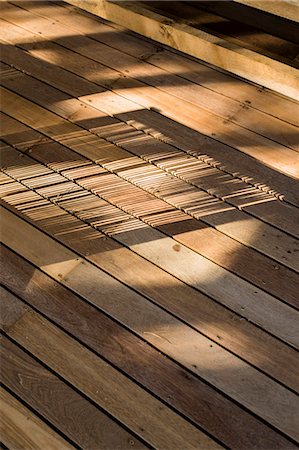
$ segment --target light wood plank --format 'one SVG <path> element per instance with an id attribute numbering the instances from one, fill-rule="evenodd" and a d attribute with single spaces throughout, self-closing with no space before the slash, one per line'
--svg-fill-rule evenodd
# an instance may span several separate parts
<path id="1" fill-rule="evenodd" d="M 273 322 L 277 322 L 278 333 L 282 334 L 279 323 L 282 319 L 281 312 L 269 317 L 269 310 L 274 314 L 274 304 L 279 309 L 284 307 L 274 298 L 218 266 L 200 255 L 193 252 L 184 246 L 180 246 L 178 252 L 173 240 L 149 226 L 143 225 L 133 226 L 134 233 L 122 233 L 122 243 L 129 247 L 134 251 L 190 285 L 200 289 L 222 303 L 225 299 L 226 304 L 243 315 L 244 309 L 249 313 L 248 305 L 252 305 L 249 318 L 257 323 L 262 324 L 268 330 L 273 329 Z M 103 187 L 109 185 L 109 178 L 101 176 L 92 177 L 92 185 L 88 185 L 97 192 L 102 191 Z M 115 184 L 112 184 L 112 195 L 114 199 L 124 196 L 128 198 L 129 192 L 127 187 L 123 189 L 120 184 L 115 193 Z M 270 307 L 267 313 L 267 318 L 258 313 L 259 308 L 266 305 Z M 14 150 L 6 153 L 6 170 L 13 174 L 9 168 L 10 164 L 7 156 L 12 157 Z M 240 305 L 238 291 L 243 291 L 243 301 Z M 287 308 L 290 321 L 295 320 L 292 316 L 292 310 Z M 257 296 L 262 300 L 263 305 L 257 305 L 256 300 Z M 141 206 L 143 209 L 146 199 L 141 199 Z M 134 193 L 135 207 L 136 211 L 136 202 L 138 197 Z M 149 203 L 145 208 L 148 215 L 148 208 L 152 208 Z M 47 188 L 39 193 L 47 194 Z M 163 257 L 161 257 L 161 246 L 163 246 Z M 50 197 L 51 195 L 52 187 L 48 189 Z M 202 272 L 198 271 L 198 267 L 202 267 Z M 19 165 L 20 158 L 16 157 Z M 22 164 L 26 159 L 21 158 Z M 271 320 L 266 326 L 267 319 Z M 78 211 L 82 211 L 81 205 Z M 214 280 L 213 284 L 208 280 Z M 23 180 L 23 184 L 27 181 Z"/>
<path id="2" fill-rule="evenodd" d="M 55 11 L 59 9 L 59 17 L 55 14 L 50 14 L 55 21 L 61 22 L 84 36 L 87 28 L 93 35 L 93 39 L 102 42 L 127 54 L 149 62 L 159 68 L 194 82 L 220 94 L 246 104 L 250 108 L 252 107 L 292 124 L 299 126 L 299 120 L 297 116 L 298 103 L 276 94 L 272 91 L 261 89 L 230 74 L 209 65 L 186 56 L 148 40 L 143 39 L 115 24 L 106 22 L 98 17 L 76 8 L 69 4 L 65 3 L 61 5 L 55 5 Z M 49 17 L 49 13 L 53 12 L 52 5 L 48 3 L 41 6 L 35 2 L 34 12 L 45 17 Z M 223 9 L 227 11 L 237 5 L 225 4 Z M 295 38 L 295 30 L 289 25 L 291 37 Z M 208 7 L 222 8 L 222 4 L 213 4 Z M 284 31 L 276 25 L 276 31 Z M 253 19 L 249 18 L 249 24 L 252 25 Z M 118 39 L 122 35 L 125 39 Z M 272 17 L 270 23 L 274 24 Z M 263 17 L 263 25 L 266 17 Z M 245 19 L 243 14 L 242 19 Z"/>
<path id="3" fill-rule="evenodd" d="M 99 0 L 95 3 L 88 0 L 68 0 L 73 5 L 79 7 L 132 30 L 138 33 L 215 65 L 288 96 L 298 100 L 298 82 L 295 69 L 232 43 L 184 24 L 177 23 L 160 14 L 155 13 L 143 7 L 140 3 L 136 5 L 132 2 L 112 3 L 103 0 Z M 285 73 L 285 78 L 282 77 L 281 73 Z"/>
<path id="4" fill-rule="evenodd" d="M 129 99 L 145 108 L 156 107 L 166 115 L 210 136 L 215 137 L 222 142 L 235 147 L 239 150 L 256 158 L 267 165 L 296 178 L 299 172 L 299 163 L 295 162 L 299 155 L 292 150 L 272 141 L 236 125 L 229 120 L 220 121 L 217 116 L 190 103 L 172 96 L 164 92 L 135 79 L 123 76 L 115 65 L 115 59 L 109 58 L 110 65 L 116 68 L 110 69 L 98 61 L 97 81 L 100 85 L 111 88 L 121 96 Z M 84 70 L 84 76 L 88 73 L 95 71 L 95 62 L 90 60 L 90 56 L 100 61 L 102 57 L 103 51 L 97 52 L 92 47 L 92 42 L 83 36 L 75 39 L 83 42 L 76 42 L 76 50 L 86 57 L 77 54 L 75 59 L 76 69 L 71 70 L 80 75 Z M 45 19 L 39 18 L 34 22 L 28 12 L 30 19 L 27 29 L 34 28 L 37 41 L 44 39 L 38 33 L 44 34 L 46 38 L 54 39 L 57 34 L 57 23 L 55 27 L 55 34 L 51 27 L 51 23 Z M 73 49 L 73 38 L 59 38 L 59 42 L 69 49 Z M 61 56 L 58 64 L 64 66 L 65 62 L 70 69 L 72 62 L 70 58 Z M 54 60 L 57 64 L 57 55 L 63 51 L 62 46 L 55 51 Z M 41 57 L 42 51 L 35 49 L 33 54 L 37 54 Z M 50 58 L 50 49 L 47 43 L 47 58 Z M 69 34 L 71 30 L 65 33 L 65 27 L 61 27 L 61 33 Z M 26 26 L 25 18 L 22 19 L 22 26 Z M 179 118 L 177 112 L 179 106 L 180 110 Z M 93 45 L 100 45 L 98 42 Z"/>
<path id="5" fill-rule="evenodd" d="M 0 405 L 1 415 L 0 419 L 1 425 L 1 439 L 8 448 L 17 449 L 35 450 L 40 449 L 55 450 L 59 449 L 64 450 L 74 448 L 29 410 L 25 407 L 11 395 L 2 388 L 0 388 Z"/>
<path id="6" fill-rule="evenodd" d="M 223 177 L 227 177 L 229 173 L 241 180 L 246 181 L 246 186 L 256 186 L 260 190 L 270 193 L 274 190 L 275 195 L 299 206 L 299 192 L 297 182 L 277 172 L 272 171 L 251 158 L 231 148 L 227 147 L 175 122 L 168 119 L 164 116 L 148 110 L 134 112 L 136 105 L 120 96 L 115 99 L 111 91 L 109 95 L 101 96 L 100 106 L 105 109 L 108 114 L 118 114 L 125 111 L 133 110 L 129 113 L 121 114 L 120 119 L 124 120 L 138 129 L 158 139 L 167 142 L 189 154 L 196 157 L 210 165 L 213 169 L 224 170 Z M 99 124 L 97 119 L 101 118 L 101 125 L 113 124 L 113 121 L 105 121 L 96 103 L 97 110 L 90 108 L 89 98 L 80 97 L 80 107 L 76 106 L 76 99 L 65 99 L 63 95 L 53 106 L 57 112 L 62 113 L 59 105 L 63 102 L 65 111 L 67 109 L 67 117 L 74 118 L 79 122 L 82 115 L 86 120 L 82 122 L 88 124 L 88 128 Z M 41 76 L 44 81 L 53 83 L 60 89 L 61 84 L 57 85 L 57 77 L 51 77 L 55 66 L 49 64 L 43 69 L 44 60 L 37 60 L 31 56 L 29 60 L 29 67 L 24 63 L 25 56 L 21 56 L 22 70 L 27 69 L 36 76 Z M 11 57 L 15 65 L 20 57 L 11 46 L 7 52 L 4 46 L 3 53 L 7 58 Z M 9 78 L 15 76 L 15 70 L 8 71 Z M 43 96 L 48 90 L 45 86 L 42 90 Z M 68 72 L 63 74 L 63 79 L 67 79 Z M 285 219 L 289 214 L 283 213 Z M 200 149 L 205 149 L 206 155 Z M 217 193 L 213 188 L 212 194 Z M 52 103 L 50 97 L 48 103 Z M 33 68 L 30 63 L 33 61 Z M 96 91 L 96 84 L 93 89 Z"/>
<path id="7" fill-rule="evenodd" d="M 96 41 L 82 42 L 84 49 L 80 51 L 81 47 L 80 37 L 76 39 L 76 51 L 97 60 L 103 64 L 119 71 L 125 76 L 134 78 L 157 88 L 162 91 L 210 111 L 227 120 L 231 121 L 293 149 L 299 149 L 296 137 L 297 131 L 295 127 L 286 124 L 280 120 L 251 108 L 248 101 L 244 104 L 215 93 L 208 89 L 178 77 L 176 72 L 180 72 L 180 67 L 172 73 L 148 63 L 148 59 L 142 60 L 117 49 L 117 40 L 113 47 L 105 45 L 101 42 L 101 34 L 111 33 L 111 28 L 100 32 L 102 27 L 94 31 L 98 37 Z M 26 3 L 26 7 L 33 13 L 41 11 L 44 17 L 55 17 L 57 22 L 65 26 L 71 24 L 76 33 L 83 32 L 83 27 L 90 29 L 89 23 L 79 25 L 74 28 L 74 24 L 80 21 L 74 22 L 73 14 L 64 14 L 64 9 L 53 4 L 44 3 L 38 10 L 35 4 Z M 69 49 L 70 42 L 71 38 L 66 40 L 66 45 Z M 159 61 L 159 54 L 155 53 L 156 57 Z M 297 114 L 299 108 L 297 104 Z M 155 7 L 157 2 L 153 3 Z"/>

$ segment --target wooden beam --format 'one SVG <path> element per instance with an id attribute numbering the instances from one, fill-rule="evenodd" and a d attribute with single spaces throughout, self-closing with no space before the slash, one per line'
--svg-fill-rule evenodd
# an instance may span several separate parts
<path id="1" fill-rule="evenodd" d="M 216 36 L 182 23 L 178 23 L 164 16 L 149 10 L 139 4 L 132 2 L 111 3 L 105 0 L 68 0 L 69 3 L 130 29 L 140 34 L 193 56 L 254 82 L 295 99 L 299 101 L 299 84 L 298 71 L 292 67 L 263 55 L 259 54 Z"/>

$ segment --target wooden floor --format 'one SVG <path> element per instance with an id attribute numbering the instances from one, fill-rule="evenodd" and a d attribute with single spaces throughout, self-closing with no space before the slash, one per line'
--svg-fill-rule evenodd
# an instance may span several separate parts
<path id="1" fill-rule="evenodd" d="M 1 370 L 2 448 L 17 449 L 170 449 L 294 449 L 299 442 L 298 276 L 299 266 L 298 214 L 299 200 L 299 165 L 298 104 L 294 101 L 142 38 L 62 2 L 1 2 L 1 37 L 2 127 L 1 156 L 2 276 L 1 301 L 2 349 Z"/>

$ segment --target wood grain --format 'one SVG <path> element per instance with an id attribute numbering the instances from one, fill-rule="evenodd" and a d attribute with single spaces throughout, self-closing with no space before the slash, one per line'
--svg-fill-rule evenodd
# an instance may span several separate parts
<path id="1" fill-rule="evenodd" d="M 95 402 L 106 409 L 117 417 L 133 430 L 144 437 L 156 448 L 177 448 L 182 445 L 187 448 L 198 448 L 199 444 L 206 448 L 222 448 L 216 443 L 149 394 L 93 353 L 71 338 L 36 313 L 30 312 L 25 320 L 17 322 L 9 331 L 9 335 L 22 344 L 35 355 Z M 143 408 L 146 401 L 147 409 Z M 113 336 L 114 340 L 119 338 Z M 40 336 L 38 344 L 38 335 Z"/>
<path id="2" fill-rule="evenodd" d="M 81 54 L 84 62 L 84 70 L 86 75 L 88 61 L 92 58 L 98 62 L 98 79 L 101 72 L 106 73 L 111 81 L 102 81 L 102 86 L 106 87 L 113 84 L 113 90 L 122 96 L 127 97 L 145 107 L 157 107 L 166 115 L 187 125 L 192 124 L 191 128 L 197 129 L 208 135 L 214 134 L 224 143 L 231 145 L 263 162 L 279 171 L 283 171 L 295 177 L 299 175 L 294 160 L 298 155 L 282 145 L 276 142 L 274 147 L 271 142 L 259 135 L 234 125 L 231 119 L 222 121 L 217 117 L 205 110 L 192 104 L 188 101 L 175 98 L 163 91 L 157 89 L 134 78 L 124 77 L 117 63 L 120 59 L 121 54 L 117 54 L 108 55 L 109 47 L 105 45 L 105 53 L 98 42 L 93 42 L 82 36 L 76 36 L 76 51 Z M 67 30 L 56 22 L 54 31 L 52 22 L 39 16 L 33 21 L 29 12 L 27 12 L 30 26 L 26 24 L 26 11 L 22 12 L 22 27 L 48 38 L 55 40 L 55 33 L 60 35 L 59 43 L 70 50 L 74 49 L 72 30 Z M 12 10 L 11 15 L 7 7 L 4 15 L 8 20 L 16 22 L 19 11 Z M 295 130 L 287 133 L 292 141 Z M 71 62 L 69 57 L 66 62 L 71 68 Z M 104 60 L 106 53 L 109 58 L 108 62 Z M 77 66 L 81 57 L 77 55 Z M 176 111 L 180 105 L 179 117 Z M 291 125 L 281 123 L 282 127 Z M 294 146 L 298 143 L 294 137 Z M 78 68 L 74 71 L 79 74 Z M 293 155 L 293 164 L 290 163 Z M 96 63 L 92 62 L 94 69 Z M 59 65 L 64 63 L 60 60 Z M 195 98 L 193 93 L 190 97 Z M 271 148 L 271 153 L 267 148 Z M 239 107 L 237 117 L 240 111 Z"/>
<path id="3" fill-rule="evenodd" d="M 119 187 L 119 191 L 126 190 L 126 197 L 130 192 L 135 199 L 139 198 L 142 205 L 139 212 L 136 207 L 132 207 L 121 195 L 117 196 L 108 191 L 102 191 L 100 195 L 128 212 L 146 220 L 146 216 L 155 212 L 171 211 L 173 207 L 185 210 L 190 215 L 197 217 L 196 211 L 200 211 L 202 207 L 207 210 L 208 221 L 225 233 L 247 245 L 252 246 L 289 267 L 298 270 L 299 264 L 299 257 L 297 253 L 298 241 L 253 218 L 245 219 L 246 227 L 242 224 L 243 213 L 237 210 L 230 211 L 231 207 L 227 207 L 218 200 L 214 206 L 215 198 L 210 199 L 209 194 L 201 194 L 199 190 L 189 185 L 185 187 L 171 176 L 166 179 L 164 188 L 164 173 L 142 162 L 136 157 L 132 160 L 132 155 L 119 147 L 103 139 L 80 128 L 75 124 L 69 122 L 7 90 L 2 90 L 6 100 L 4 108 L 7 113 L 29 125 L 34 123 L 36 128 L 43 131 L 46 135 L 102 166 L 105 170 L 114 173 L 110 177 L 111 183 Z M 85 187 L 99 193 L 100 178 L 96 182 L 94 177 L 89 184 L 87 179 Z M 136 165 L 131 172 L 126 163 L 125 159 L 129 159 L 129 165 Z M 47 129 L 43 128 L 46 116 L 49 120 Z M 70 139 L 65 136 L 74 133 L 75 137 Z M 148 214 L 145 214 L 145 206 L 147 202 L 147 208 Z M 18 105 L 17 113 L 15 106 L 16 101 Z M 170 192 L 172 185 L 174 193 Z M 43 124 L 40 122 L 43 117 Z M 146 192 L 142 192 L 140 188 Z"/>
<path id="4" fill-rule="evenodd" d="M 57 450 L 58 448 L 62 450 L 70 449 L 74 448 L 29 410 L 22 405 L 22 404 L 6 391 L 2 388 L 0 388 L 1 432 L 1 438 L 5 445 L 12 449 L 24 449 L 33 450 L 42 449 Z"/>
<path id="5" fill-rule="evenodd" d="M 48 105 L 51 99 L 58 98 L 51 109 L 66 118 L 70 118 L 77 123 L 115 144 L 171 174 L 238 208 L 251 214 L 255 217 L 291 234 L 298 237 L 298 229 L 297 225 L 299 218 L 297 210 L 276 199 L 272 194 L 265 192 L 265 187 L 255 187 L 221 170 L 215 162 L 213 166 L 210 161 L 205 162 L 195 157 L 189 149 L 187 155 L 176 146 L 167 144 L 159 139 L 159 133 L 153 134 L 157 113 L 150 111 L 142 111 L 123 114 L 117 120 L 117 96 L 111 95 L 108 101 L 102 98 L 100 104 L 93 108 L 82 98 L 84 105 L 74 98 L 64 96 L 56 90 L 14 71 L 3 65 L 4 72 L 10 72 L 5 84 L 15 91 L 21 93 L 26 92 L 30 93 L 28 97 L 44 105 Z M 8 64 L 16 66 L 21 70 L 30 73 L 49 83 L 51 73 L 55 72 L 54 68 L 40 60 L 39 64 L 28 54 L 14 47 L 7 48 L 3 47 L 2 57 Z M 65 72 L 62 77 L 63 83 L 56 81 L 61 78 L 55 75 L 53 81 L 55 86 L 69 94 L 73 94 L 72 79 L 69 80 L 69 88 L 65 87 L 69 72 Z M 196 216 L 209 223 L 209 217 L 205 218 L 208 213 L 198 211 Z M 237 212 L 239 217 L 249 220 L 249 216 Z M 127 140 L 123 139 L 125 134 L 131 137 Z M 63 101 L 66 105 L 64 108 L 60 106 Z M 105 115 L 113 114 L 113 119 Z M 161 123 L 163 127 L 163 120 L 161 115 Z M 152 123 L 154 128 L 149 128 Z M 6 129 L 8 134 L 9 124 Z M 130 101 L 127 108 L 130 109 Z"/>
<path id="6" fill-rule="evenodd" d="M 1 337 L 1 377 L 4 384 L 19 397 L 76 444 L 80 446 L 91 450 L 97 448 L 99 444 L 105 449 L 111 449 L 111 445 L 118 450 L 131 448 L 131 442 L 138 448 L 142 449 L 147 448 L 135 436 L 122 429 L 119 425 L 62 381 L 54 374 L 46 369 L 38 362 L 5 337 Z"/>
<path id="7" fill-rule="evenodd" d="M 95 270 L 87 263 L 74 256 L 71 258 L 70 252 L 65 251 L 65 257 L 58 249 L 55 250 L 56 264 L 44 262 L 43 269 L 82 295 L 91 302 L 112 313 L 124 323 L 131 321 L 130 326 L 134 331 L 142 330 L 142 335 L 160 349 L 169 354 L 173 349 L 172 342 L 176 342 L 176 339 L 183 339 L 175 331 L 178 327 L 186 337 L 187 341 L 199 342 L 198 338 L 191 336 L 190 332 L 181 324 L 176 323 L 164 314 L 164 321 L 168 326 L 164 332 L 165 325 L 159 326 L 157 320 L 158 311 L 153 308 L 149 308 L 144 302 L 142 305 L 144 316 L 147 309 L 148 312 L 143 326 L 140 315 L 143 312 L 137 312 L 136 308 L 137 304 L 131 301 L 130 314 L 127 314 L 130 297 L 134 299 L 133 294 L 127 295 L 124 285 L 122 288 L 100 274 L 99 269 Z M 218 379 L 217 372 L 208 375 L 213 378 L 213 383 L 221 383 L 221 389 L 228 390 L 228 381 L 232 382 L 231 386 L 232 390 L 230 393 L 232 395 L 240 381 L 240 388 L 239 393 L 242 393 L 242 402 L 246 402 L 244 395 L 244 390 L 246 377 L 245 373 L 251 372 L 248 366 L 244 372 L 241 368 L 242 364 L 239 360 L 238 365 L 240 369 L 235 372 L 231 372 L 223 384 L 223 372 Z M 279 386 L 274 387 L 270 381 L 265 379 L 266 384 L 261 380 L 254 383 L 254 390 L 251 390 L 252 374 L 248 379 L 248 396 L 254 395 L 254 401 L 248 401 L 248 407 L 256 408 L 256 402 L 258 402 L 258 398 L 255 393 L 258 385 L 262 382 L 263 385 L 262 390 L 264 396 L 267 389 L 266 385 L 269 385 L 269 398 L 267 406 L 273 397 L 273 388 L 282 401 L 286 396 L 290 397 L 289 400 L 288 412 L 293 401 L 296 408 L 296 398 L 292 400 L 287 391 L 281 392 Z M 200 365 L 200 354 L 194 361 L 189 359 L 190 362 L 186 359 L 188 346 L 185 346 L 181 355 L 177 347 L 172 356 L 182 362 L 195 372 L 202 376 L 206 376 L 206 369 Z M 282 404 L 277 397 L 271 409 L 266 413 L 267 419 L 276 422 L 276 418 L 270 419 L 274 405 L 278 401 L 282 408 Z M 206 347 L 206 359 L 212 349 L 208 346 L 202 346 L 201 354 Z M 114 300 L 114 297 L 118 298 L 122 298 L 125 303 L 124 307 Z M 49 254 L 53 254 L 54 251 L 48 243 Z M 196 354 L 196 343 L 191 353 Z M 12 247 L 13 243 L 4 238 L 7 243 Z M 38 244 L 37 232 L 35 230 L 35 240 Z M 24 254 L 24 250 L 20 250 L 20 244 L 16 248 Z M 134 307 L 136 312 L 133 316 L 131 312 Z M 27 251 L 25 256 L 32 260 Z M 56 261 L 58 256 L 60 261 L 66 261 L 65 263 Z M 136 353 L 137 343 L 133 344 Z M 259 377 L 256 372 L 255 377 L 257 381 Z M 214 351 L 211 356 L 215 361 Z M 230 366 L 235 365 L 233 362 L 228 364 Z M 265 402 L 260 406 L 264 408 Z M 44 235 L 43 240 L 48 240 Z M 228 357 L 230 356 L 226 354 L 226 362 Z M 160 311 L 161 320 L 163 316 Z M 152 317 L 149 315 L 152 310 Z M 191 354 L 187 358 L 192 358 Z M 281 417 L 279 422 L 281 427 Z M 21 229 L 19 225 L 19 234 Z M 39 258 L 43 258 L 42 254 Z M 111 308 L 114 302 L 113 309 Z M 28 230 L 26 233 L 28 237 Z M 36 248 L 34 252 L 36 255 Z M 132 323 L 132 316 L 134 324 Z M 190 340 L 188 337 L 190 333 Z M 240 379 L 240 372 L 242 375 Z"/>
<path id="8" fill-rule="evenodd" d="M 67 3 L 60 5 L 55 4 L 55 11 L 59 11 L 59 15 L 53 13 L 52 4 L 45 3 L 41 6 L 35 2 L 34 7 L 34 12 L 46 18 L 50 15 L 52 20 L 65 24 L 78 33 L 85 35 L 87 28 L 94 39 L 122 52 L 149 62 L 167 72 L 175 74 L 183 79 L 187 79 L 205 87 L 222 95 L 247 104 L 250 108 L 254 108 L 298 126 L 299 122 L 296 112 L 297 108 L 296 102 L 276 94 L 272 91 L 261 89 L 239 78 L 201 61 L 189 58 L 185 55 L 175 52 L 152 41 L 142 38 L 112 22 L 107 22 L 100 18 L 74 7 Z M 288 21 L 289 36 L 285 39 L 295 38 L 295 28 Z M 224 10 L 228 11 L 239 5 L 226 4 Z M 280 27 L 276 24 L 275 31 L 281 33 L 288 27 Z M 266 19 L 264 14 L 261 25 L 265 25 Z M 210 6 L 222 7 L 214 3 Z M 273 16 L 270 21 L 273 26 Z M 246 19 L 243 13 L 242 20 Z M 249 23 L 253 24 L 252 17 Z M 246 14 L 246 18 L 250 16 Z"/>
<path id="9" fill-rule="evenodd" d="M 195 156 L 205 156 L 197 150 L 202 147 L 209 150 L 209 160 L 213 157 L 216 165 L 224 168 L 234 175 L 238 174 L 242 179 L 251 180 L 253 184 L 257 184 L 264 188 L 265 183 L 268 183 L 268 189 L 274 189 L 288 200 L 295 204 L 299 205 L 298 193 L 298 189 L 293 180 L 285 176 L 281 173 L 274 171 L 261 164 L 257 161 L 238 151 L 204 135 L 182 126 L 178 123 L 172 122 L 176 125 L 181 128 L 177 137 L 178 138 L 183 134 L 187 134 L 180 144 L 180 138 L 177 145 L 184 145 L 183 149 L 192 147 L 192 154 Z M 42 58 L 47 61 L 57 64 L 57 57 L 54 55 L 61 55 L 61 61 L 67 61 L 76 65 L 78 57 L 74 57 L 73 53 L 51 43 L 47 43 L 47 52 L 39 51 L 37 56 Z M 20 42 L 27 33 L 26 30 L 20 30 L 15 37 L 16 32 L 15 28 L 11 29 L 11 25 L 6 26 L 4 21 L 2 26 L 5 30 L 5 37 L 7 40 L 12 33 L 11 42 Z M 131 100 L 118 96 L 117 104 L 119 109 L 118 113 L 128 112 L 128 104 Z M 105 93 L 101 93 L 101 100 L 110 98 L 110 92 Z M 73 74 L 82 71 L 82 66 L 78 65 L 74 68 Z M 91 98 L 82 96 L 80 100 L 88 104 L 88 102 Z M 136 103 L 131 102 L 132 106 L 131 109 L 141 109 Z M 89 64 L 85 57 L 84 66 L 86 69 Z M 28 37 L 29 43 L 33 38 L 28 31 Z M 188 141 L 193 142 L 186 147 L 186 136 Z M 90 72 L 94 71 L 94 66 L 90 65 Z M 167 121 L 167 117 L 163 116 L 163 122 Z M 216 136 L 215 129 L 211 136 Z M 98 90 L 96 84 L 94 91 Z M 293 116 L 298 116 L 294 111 Z M 83 72 L 81 76 L 86 76 Z M 287 110 L 284 105 L 283 110 Z M 53 49 L 50 53 L 49 48 Z M 2 51 L 5 52 L 5 46 Z"/>
<path id="10" fill-rule="evenodd" d="M 230 403 L 231 412 L 228 416 L 224 408 L 222 409 L 227 402 L 216 393 L 211 390 L 212 398 L 208 402 L 207 393 L 210 389 L 206 386 L 200 387 L 200 383 L 191 376 L 184 377 L 181 369 L 171 375 L 167 367 L 172 365 L 164 359 L 163 365 L 161 367 L 159 353 L 153 358 L 149 355 L 153 353 L 150 348 L 142 349 L 142 358 L 137 357 L 143 346 L 141 342 L 123 332 L 121 334 L 110 324 L 109 334 L 105 333 L 103 326 L 96 336 L 92 331 L 93 341 L 101 339 L 102 343 L 98 349 L 102 353 L 109 348 L 109 359 L 113 359 L 121 367 L 141 381 L 146 381 L 147 387 L 155 387 L 152 391 L 157 394 L 157 389 L 163 397 L 168 399 L 168 403 L 179 405 L 187 415 L 193 419 L 204 414 L 203 407 L 208 403 L 210 413 L 206 410 L 202 421 L 209 426 L 209 430 L 213 432 L 214 436 L 223 436 L 222 442 L 228 442 L 228 434 L 236 447 L 242 446 L 243 439 L 249 439 L 252 431 L 255 436 L 255 441 L 260 448 L 261 442 L 265 447 L 269 441 L 273 447 L 283 445 L 292 449 L 293 445 L 239 408 L 235 415 L 233 411 L 236 406 Z M 84 358 L 79 354 L 78 344 L 76 344 L 76 357 L 71 359 L 71 365 L 68 361 L 69 355 L 73 354 L 71 343 L 67 345 L 69 340 L 64 338 L 62 347 L 61 342 L 61 333 L 57 334 L 53 326 L 44 320 L 38 320 L 36 316 L 28 315 L 26 320 L 17 322 L 10 331 L 10 335 L 44 361 L 47 357 L 47 364 L 78 386 L 83 384 L 89 395 L 98 396 L 93 385 L 96 374 L 102 373 L 98 370 L 90 372 L 97 362 L 90 353 L 92 364 L 88 363 L 86 352 Z M 230 427 L 221 430 L 222 418 L 220 424 L 212 410 L 220 407 L 226 418 L 233 417 Z M 237 423 L 246 419 L 246 433 L 241 432 L 245 428 L 241 427 L 237 434 L 231 431 L 236 430 Z M 206 400 L 198 402 L 204 390 Z M 112 379 L 104 377 L 107 383 L 111 386 Z M 129 342 L 136 341 L 131 351 Z M 88 323 L 93 331 L 92 321 L 89 317 Z M 30 340 L 26 340 L 26 334 L 30 331 Z M 192 385 L 197 385 L 196 390 L 192 390 Z M 89 375 L 85 376 L 88 368 Z M 147 367 L 145 371 L 140 367 Z M 259 429 L 263 430 L 260 436 Z M 82 361 L 87 361 L 83 365 Z"/>
<path id="11" fill-rule="evenodd" d="M 34 206 L 34 211 L 26 211 L 28 205 L 21 200 L 21 204 L 14 202 L 14 207 L 23 212 L 23 216 L 40 229 L 45 231 L 102 269 L 111 274 L 116 278 L 153 301 L 171 313 L 182 319 L 194 328 L 217 342 L 221 337 L 221 345 L 273 376 L 289 387 L 298 388 L 295 372 L 287 370 L 289 366 L 296 367 L 296 355 L 292 355 L 292 350 L 277 340 L 245 320 L 235 315 L 195 290 L 190 288 L 119 244 L 114 240 L 104 236 L 97 230 L 93 230 L 75 217 L 70 217 L 68 213 L 57 206 L 46 203 Z M 11 271 L 18 274 L 18 280 L 23 278 L 23 271 L 14 266 Z M 6 198 L 7 205 L 11 204 L 10 199 Z M 91 202 L 84 196 L 83 201 Z M 16 289 L 15 282 L 11 288 Z M 40 286 L 46 283 L 41 281 Z M 34 287 L 39 286 L 35 282 Z"/>
<path id="12" fill-rule="evenodd" d="M 246 309 L 246 317 L 283 337 L 287 342 L 291 342 L 296 346 L 296 326 L 292 332 L 293 325 L 297 313 L 264 292 L 240 279 L 199 255 L 180 245 L 178 253 L 173 240 L 163 235 L 149 226 L 134 226 L 134 233 L 122 233 L 122 242 L 147 259 L 157 264 L 181 280 L 195 287 L 199 286 L 202 291 L 207 293 L 223 303 L 224 294 L 227 294 L 227 304 L 232 305 L 239 304 L 239 310 L 242 314 Z M 2 159 L 7 171 L 11 174 L 17 173 L 16 171 L 18 166 L 25 167 L 27 163 L 33 166 L 29 157 L 25 156 L 19 158 L 17 152 L 13 149 L 8 149 L 8 152 L 2 151 Z M 96 180 L 93 190 L 98 193 L 103 188 L 107 190 L 107 179 L 101 175 L 91 178 Z M 90 206 L 93 198 L 96 202 L 93 207 L 105 207 L 109 204 L 103 203 L 93 196 L 89 201 Z M 117 193 L 115 193 L 115 184 L 112 184 L 112 194 L 114 198 L 123 195 L 121 191 L 121 184 Z M 39 190 L 44 195 L 51 197 L 52 186 Z M 243 291 L 243 307 L 236 291 L 236 285 Z M 74 201 L 71 202 L 74 207 L 84 215 L 82 201 L 79 199 L 80 207 L 74 205 Z M 262 304 L 252 301 L 257 294 L 264 300 Z M 263 311 L 267 308 L 267 317 L 261 316 L 258 311 Z M 139 207 L 144 209 L 145 203 L 143 198 Z M 208 275 L 214 279 L 213 283 L 207 281 Z M 26 186 L 26 177 L 21 176 L 22 181 Z M 60 191 L 58 199 L 63 201 Z M 161 256 L 161 246 L 163 246 L 163 256 Z M 202 267 L 202 271 L 198 272 L 198 267 Z M 288 326 L 283 322 L 288 319 Z M 107 211 L 112 211 L 110 205 Z M 189 268 L 191 261 L 193 269 Z M 13 165 L 16 169 L 11 171 Z M 83 204 L 87 204 L 84 198 Z M 277 314 L 273 313 L 277 309 Z M 137 206 L 135 202 L 135 211 Z"/>

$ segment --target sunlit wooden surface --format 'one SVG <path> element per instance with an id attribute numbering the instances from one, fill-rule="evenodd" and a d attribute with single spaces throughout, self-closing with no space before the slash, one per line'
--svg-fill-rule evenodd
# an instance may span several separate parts
<path id="1" fill-rule="evenodd" d="M 1 158 L 2 170 L 0 179 L 2 235 L 1 304 L 2 347 L 1 376 L 2 441 L 4 448 L 47 449 L 69 448 L 100 449 L 156 448 L 161 449 L 293 449 L 298 441 L 298 305 L 299 244 L 298 239 L 298 179 L 299 173 L 298 104 L 292 100 L 222 72 L 60 2 L 1 2 Z"/>

